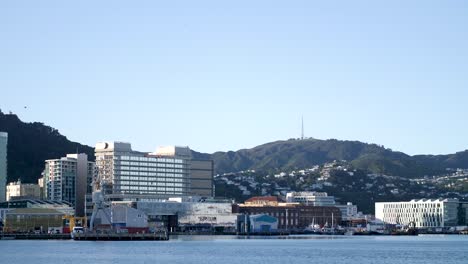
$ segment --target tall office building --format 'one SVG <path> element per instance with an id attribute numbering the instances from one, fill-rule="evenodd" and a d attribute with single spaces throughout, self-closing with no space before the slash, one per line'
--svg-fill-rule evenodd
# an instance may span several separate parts
<path id="1" fill-rule="evenodd" d="M 85 216 L 85 195 L 91 191 L 89 186 L 94 176 L 94 162 L 89 162 L 86 154 L 67 154 L 67 156 L 59 159 L 45 160 L 44 181 L 44 192 L 46 199 L 57 201 L 66 201 L 72 203 L 75 208 L 75 216 Z"/>
<path id="2" fill-rule="evenodd" d="M 191 159 L 191 150 L 187 147 L 167 146 L 165 147 L 158 147 L 155 154 L 160 157 L 169 157 L 174 158 L 176 157 L 184 159 L 189 159 L 190 168 L 189 179 L 190 185 L 190 189 L 189 194 L 191 195 L 205 197 L 214 197 L 214 164 L 213 160 L 209 160 Z"/>
<path id="3" fill-rule="evenodd" d="M 8 134 L 5 132 L 0 132 L 0 202 L 5 202 L 6 200 L 6 191 L 7 171 L 7 154 Z"/>
<path id="4" fill-rule="evenodd" d="M 214 164 L 213 160 L 198 160 L 192 159 L 190 165 L 190 174 L 191 194 L 204 197 L 214 197 L 215 195 L 214 190 L 215 192 L 214 185 Z"/>
<path id="5" fill-rule="evenodd" d="M 207 196 L 212 196 L 212 161 L 207 161 L 208 166 L 203 166 L 192 161 L 189 147 L 163 147 L 159 148 L 153 153 L 140 152 L 132 150 L 130 143 L 118 142 L 103 142 L 96 144 L 95 150 L 97 174 L 102 183 L 101 187 L 104 191 L 107 198 L 115 200 L 124 199 L 124 200 L 147 201 L 163 199 L 176 196 L 188 196 L 192 195 Z M 192 164 L 197 172 L 192 176 Z M 192 191 L 192 183 L 202 187 L 194 187 Z"/>

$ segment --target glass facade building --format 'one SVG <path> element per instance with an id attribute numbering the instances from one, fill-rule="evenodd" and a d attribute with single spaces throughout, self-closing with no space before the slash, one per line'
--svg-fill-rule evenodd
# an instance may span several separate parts
<path id="1" fill-rule="evenodd" d="M 190 157 L 184 156 L 179 156 L 169 157 L 158 155 L 155 153 L 147 153 L 132 151 L 130 143 L 114 142 L 97 144 L 95 149 L 97 176 L 103 190 L 108 198 L 139 199 L 147 199 L 159 197 L 162 198 L 173 196 L 184 196 L 190 194 Z"/>
<path id="2" fill-rule="evenodd" d="M 468 220 L 468 202 L 462 202 L 456 199 L 438 199 L 434 200 L 428 199 L 422 199 L 420 200 L 412 200 L 408 202 L 379 202 L 375 203 L 375 215 L 377 219 L 381 220 L 385 223 L 390 224 L 409 226 L 413 225 L 417 228 L 446 227 L 455 226 L 463 226 L 467 224 Z"/>
<path id="3" fill-rule="evenodd" d="M 149 157 L 127 156 L 116 156 L 114 160 L 114 183 L 113 193 L 120 193 L 149 194 L 162 194 L 185 195 L 189 193 L 188 184 L 188 167 L 187 160 L 176 158 L 163 158 Z"/>
<path id="4" fill-rule="evenodd" d="M 7 152 L 8 138 L 8 134 L 5 132 L 0 132 L 0 202 L 5 202 L 6 200 L 6 193 L 7 173 Z"/>

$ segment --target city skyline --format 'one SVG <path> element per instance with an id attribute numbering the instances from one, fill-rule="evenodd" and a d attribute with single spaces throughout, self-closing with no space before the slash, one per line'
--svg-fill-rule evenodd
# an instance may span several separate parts
<path id="1" fill-rule="evenodd" d="M 0 86 L 2 90 L 1 111 L 17 113 L 24 122 L 42 122 L 57 129 L 71 140 L 92 146 L 103 140 L 131 141 L 137 150 L 150 151 L 161 145 L 186 145 L 197 151 L 208 153 L 249 148 L 271 141 L 301 137 L 301 115 L 304 119 L 305 138 L 356 140 L 381 145 L 410 154 L 447 154 L 468 149 L 468 139 L 463 132 L 468 126 L 464 121 L 466 114 L 468 55 L 467 4 L 454 1 L 443 2 L 429 1 L 375 3 L 371 1 L 320 3 L 301 1 L 290 3 L 264 1 L 254 2 L 219 3 L 214 1 L 170 3 L 141 2 L 139 6 L 119 1 L 108 3 L 82 2 L 78 4 L 30 1 L 28 5 L 12 2 L 0 2 L 0 24 L 2 32 L 0 44 Z"/>

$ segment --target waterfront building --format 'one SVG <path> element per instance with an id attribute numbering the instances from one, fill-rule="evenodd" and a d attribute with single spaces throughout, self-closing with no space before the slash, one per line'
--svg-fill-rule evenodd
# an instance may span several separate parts
<path id="1" fill-rule="evenodd" d="M 252 197 L 246 200 L 244 203 L 247 206 L 278 206 L 279 202 L 277 197 L 275 196 L 255 196 L 257 197 Z"/>
<path id="2" fill-rule="evenodd" d="M 144 201 L 134 202 L 132 206 L 141 210 L 149 217 L 150 226 L 164 226 L 171 230 L 180 229 L 181 231 L 194 230 L 235 230 L 237 215 L 233 213 L 232 202 L 225 200 L 206 199 L 200 200 L 188 197 L 189 198 L 177 198 L 159 202 L 148 202 Z"/>
<path id="3" fill-rule="evenodd" d="M 13 209 L 7 212 L 4 219 L 4 231 L 9 232 L 37 232 L 44 233 L 49 232 L 58 233 L 62 233 L 63 229 L 63 220 L 64 214 L 58 210 L 45 208 L 16 208 L 18 209 Z"/>
<path id="4" fill-rule="evenodd" d="M 6 193 L 7 173 L 7 151 L 8 137 L 8 133 L 4 132 L 0 132 L 0 202 L 2 202 L 6 201 Z"/>
<path id="5" fill-rule="evenodd" d="M 19 180 L 16 182 L 12 182 L 7 185 L 7 189 L 6 200 L 8 201 L 12 199 L 21 199 L 26 198 L 37 199 L 41 199 L 41 193 L 40 188 L 38 184 L 27 184 L 23 183 Z"/>
<path id="6" fill-rule="evenodd" d="M 330 196 L 325 192 L 290 192 L 286 194 L 286 202 L 291 203 L 300 203 L 305 205 L 320 206 L 334 206 L 335 204 L 335 200 L 334 196 Z"/>
<path id="7" fill-rule="evenodd" d="M 21 199 L 19 200 L 12 200 L 5 202 L 0 203 L 0 220 L 4 219 L 7 212 L 19 208 L 52 209 L 56 210 L 60 212 L 64 215 L 74 215 L 74 209 L 71 203 L 63 201 L 52 201 L 48 200 L 30 199 Z"/>
<path id="8" fill-rule="evenodd" d="M 257 202 L 254 204 L 249 204 L 249 203 L 233 205 L 233 213 L 245 214 L 250 215 L 265 214 L 274 217 L 278 219 L 278 229 L 283 230 L 294 230 L 296 229 L 301 230 L 308 227 L 312 224 L 316 224 L 322 226 L 335 226 L 341 223 L 341 212 L 336 206 L 318 206 L 306 205 L 298 203 L 286 203 L 268 204 L 262 205 Z M 273 200 L 267 197 L 265 200 Z"/>
<path id="9" fill-rule="evenodd" d="M 129 233 L 145 232 L 149 232 L 148 223 L 148 218 L 146 214 L 142 211 L 128 206 L 124 204 L 113 204 L 108 208 L 106 208 L 102 211 L 98 211 L 94 224 L 96 229 L 107 229 L 111 228 L 119 232 L 119 230 L 125 230 Z"/>
<path id="10" fill-rule="evenodd" d="M 461 202 L 457 199 L 438 199 L 434 200 L 430 199 L 421 199 L 419 200 L 412 200 L 408 202 L 381 202 L 375 203 L 375 215 L 377 219 L 381 220 L 387 224 L 391 224 L 407 226 L 413 226 L 417 228 L 453 227 L 454 226 L 466 226 L 468 222 L 468 202 Z"/>
<path id="11" fill-rule="evenodd" d="M 193 160 L 191 157 L 191 150 L 187 147 L 160 147 L 153 153 L 140 152 L 132 150 L 130 143 L 118 142 L 104 142 L 96 144 L 95 151 L 96 160 L 97 176 L 102 182 L 101 188 L 103 189 L 107 199 L 113 200 L 148 201 L 158 201 L 176 196 L 184 196 L 197 195 L 206 197 L 213 196 L 213 165 L 212 161 Z"/>
<path id="12" fill-rule="evenodd" d="M 278 219 L 274 217 L 264 214 L 257 215 L 238 215 L 237 222 L 237 231 L 243 233 L 253 233 L 272 232 L 276 232 L 278 229 Z"/>
<path id="13" fill-rule="evenodd" d="M 350 202 L 349 202 L 345 205 L 337 204 L 336 207 L 340 209 L 343 221 L 349 221 L 357 218 L 361 218 L 363 217 L 362 213 L 360 213 L 361 215 L 358 214 L 358 210 L 356 205 L 354 205 Z"/>
<path id="14" fill-rule="evenodd" d="M 44 193 L 46 199 L 54 201 L 66 201 L 71 203 L 75 208 L 75 215 L 80 217 L 85 216 L 85 195 L 91 191 L 90 184 L 93 178 L 95 170 L 95 163 L 88 161 L 87 155 L 82 153 L 83 154 L 68 154 L 64 157 L 57 159 L 45 160 L 44 181 Z"/>

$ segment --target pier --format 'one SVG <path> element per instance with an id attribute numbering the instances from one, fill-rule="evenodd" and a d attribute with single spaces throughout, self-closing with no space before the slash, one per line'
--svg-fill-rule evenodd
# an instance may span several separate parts
<path id="1" fill-rule="evenodd" d="M 5 233 L 1 235 L 0 236 L 0 240 L 69 240 L 70 238 L 70 234 L 36 234 L 16 233 Z"/>
<path id="2" fill-rule="evenodd" d="M 78 233 L 73 235 L 73 239 L 79 241 L 150 241 L 148 240 L 157 241 L 165 241 L 169 240 L 168 234 L 164 232 L 165 233 L 144 233 L 136 234 L 138 233 L 133 234 L 125 233 Z"/>

